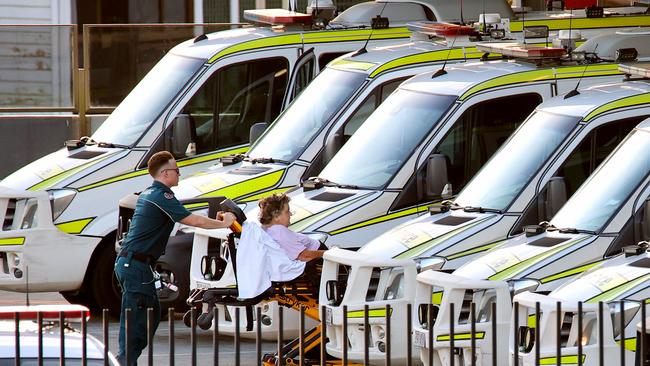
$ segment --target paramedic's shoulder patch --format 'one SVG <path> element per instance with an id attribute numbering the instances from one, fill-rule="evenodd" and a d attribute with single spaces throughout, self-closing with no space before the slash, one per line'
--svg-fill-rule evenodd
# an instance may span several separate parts
<path id="1" fill-rule="evenodd" d="M 165 192 L 163 195 L 165 198 L 169 200 L 174 198 L 174 194 L 170 192 Z"/>

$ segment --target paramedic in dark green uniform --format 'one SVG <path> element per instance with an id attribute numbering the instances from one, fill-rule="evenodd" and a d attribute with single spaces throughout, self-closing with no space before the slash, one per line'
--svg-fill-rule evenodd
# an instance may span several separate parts
<path id="1" fill-rule="evenodd" d="M 154 179 L 153 184 L 142 192 L 139 196 L 129 230 L 115 264 L 115 272 L 122 289 L 118 360 L 120 364 L 126 366 L 125 323 L 125 309 L 132 309 L 129 321 L 129 339 L 128 350 L 130 365 L 136 365 L 138 358 L 147 344 L 147 308 L 154 308 L 153 330 L 154 334 L 160 320 L 160 309 L 156 288 L 160 284 L 151 267 L 163 253 L 175 222 L 208 229 L 223 228 L 229 227 L 235 219 L 234 214 L 219 212 L 216 219 L 192 214 L 176 199 L 170 188 L 178 184 L 180 173 L 173 156 L 166 150 L 153 155 L 148 162 L 148 171 Z"/>

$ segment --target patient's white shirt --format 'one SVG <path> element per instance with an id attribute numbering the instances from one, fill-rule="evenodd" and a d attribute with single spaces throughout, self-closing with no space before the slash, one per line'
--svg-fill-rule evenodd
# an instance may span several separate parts
<path id="1" fill-rule="evenodd" d="M 264 229 L 278 244 L 287 254 L 290 259 L 295 260 L 304 249 L 317 250 L 320 246 L 320 242 L 303 234 L 295 232 L 282 225 L 278 225 L 276 224 Z"/>

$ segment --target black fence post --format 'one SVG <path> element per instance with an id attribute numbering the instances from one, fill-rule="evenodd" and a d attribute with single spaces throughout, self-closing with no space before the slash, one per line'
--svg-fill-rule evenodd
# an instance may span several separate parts
<path id="1" fill-rule="evenodd" d="M 20 361 L 21 357 L 20 352 L 20 336 L 19 338 L 20 332 L 20 314 L 19 312 L 15 312 L 14 316 L 15 326 L 15 335 L 14 339 L 15 345 L 15 366 L 20 366 Z"/>
<path id="2" fill-rule="evenodd" d="M 219 362 L 219 308 L 215 305 L 212 310 L 213 312 L 213 332 L 212 336 L 213 340 L 213 365 L 218 366 Z"/>
<path id="3" fill-rule="evenodd" d="M 578 343 L 578 366 L 582 366 L 582 352 L 583 344 L 582 346 L 583 326 L 583 304 L 582 302 L 578 302 Z"/>
<path id="4" fill-rule="evenodd" d="M 320 364 L 325 365 L 327 358 L 327 308 L 324 304 L 321 308 L 320 331 Z"/>
<path id="5" fill-rule="evenodd" d="M 603 320 L 604 312 L 603 305 L 604 305 L 602 301 L 599 301 L 598 306 L 598 335 L 599 357 L 599 365 L 604 366 L 604 327 Z"/>
<path id="6" fill-rule="evenodd" d="M 81 311 L 81 322 L 82 344 L 82 349 L 81 347 L 82 353 L 82 366 L 86 366 L 87 364 L 87 324 L 86 313 L 85 311 Z"/>
<path id="7" fill-rule="evenodd" d="M 283 315 L 283 310 L 282 306 L 278 306 L 278 330 L 277 349 L 278 365 L 282 365 L 284 364 L 283 359 L 283 328 L 284 324 Z"/>
<path id="8" fill-rule="evenodd" d="M 366 303 L 364 306 L 364 366 L 366 366 L 370 365 L 369 358 L 369 328 L 370 330 L 369 321 L 369 307 Z"/>
<path id="9" fill-rule="evenodd" d="M 168 318 L 169 340 L 169 365 L 174 366 L 175 360 L 175 345 L 174 312 L 174 308 L 168 308 Z"/>
<path id="10" fill-rule="evenodd" d="M 63 311 L 59 311 L 59 316 L 60 338 L 60 366 L 65 366 L 65 315 Z"/>
<path id="11" fill-rule="evenodd" d="M 433 319 L 433 314 L 434 306 L 431 302 L 428 305 L 427 317 L 428 335 L 428 343 L 429 345 L 428 350 L 428 354 L 429 366 L 433 366 L 433 360 L 434 346 L 433 348 L 434 341 L 433 326 L 434 328 Z"/>
<path id="12" fill-rule="evenodd" d="M 321 354 L 321 360 L 320 364 L 325 366 L 327 355 L 326 349 L 327 335 L 327 309 L 324 304 L 321 308 L 321 343 L 321 350 L 320 348 Z"/>
<path id="13" fill-rule="evenodd" d="M 476 366 L 476 338 L 475 340 L 476 332 L 476 316 L 475 311 L 476 311 L 474 302 L 472 302 L 470 307 L 471 335 L 471 341 L 470 339 L 471 345 L 471 360 L 470 362 L 471 366 Z"/>
<path id="14" fill-rule="evenodd" d="M 257 306 L 256 309 L 256 365 L 262 366 L 262 331 L 261 333 L 262 320 L 261 322 L 262 314 L 261 307 Z"/>
<path id="15" fill-rule="evenodd" d="M 348 361 L 348 356 L 347 352 L 348 352 L 347 346 L 348 342 L 347 337 L 347 320 L 348 322 L 347 315 L 347 305 L 343 305 L 343 324 L 342 333 L 343 351 L 343 355 L 342 359 L 343 365 L 347 365 Z"/>
<path id="16" fill-rule="evenodd" d="M 407 320 L 407 356 L 406 354 L 407 359 L 406 362 L 407 366 L 411 366 L 412 362 L 412 304 L 408 303 L 410 304 L 407 304 L 407 314 L 406 312 Z"/>
<path id="17" fill-rule="evenodd" d="M 561 337 L 562 317 L 561 302 L 558 301 L 556 304 L 556 357 L 557 363 L 560 363 L 561 359 Z"/>
<path id="18" fill-rule="evenodd" d="M 305 347 L 304 343 L 305 323 L 305 310 L 304 306 L 300 305 L 299 327 L 299 365 L 302 366 L 307 365 L 304 361 L 305 351 L 304 347 Z"/>
<path id="19" fill-rule="evenodd" d="M 193 307 L 192 306 L 190 316 L 191 314 L 191 324 L 190 322 L 191 328 L 190 332 L 191 354 L 191 365 L 194 366 L 196 365 L 196 324 L 197 320 L 196 313 L 197 308 Z"/>
<path id="20" fill-rule="evenodd" d="M 108 309 L 102 309 L 102 327 L 103 335 L 104 353 L 103 358 L 104 356 L 104 366 L 109 366 L 109 356 L 108 358 L 109 350 L 109 313 Z"/>
<path id="21" fill-rule="evenodd" d="M 241 358 L 240 351 L 240 308 L 236 306 L 235 311 L 235 331 L 234 344 L 235 362 L 235 366 L 239 366 L 240 364 L 240 356 Z"/>
<path id="22" fill-rule="evenodd" d="M 391 334 L 391 307 L 388 303 L 385 306 L 385 315 L 386 333 L 385 331 L 386 337 L 386 363 L 385 361 L 386 366 L 391 366 L 391 349 L 392 345 Z"/>
<path id="23" fill-rule="evenodd" d="M 496 302 L 491 302 L 492 325 L 492 332 L 493 336 L 492 341 L 492 365 L 495 366 L 497 365 L 497 350 L 498 352 L 497 345 L 498 338 L 497 331 L 498 330 L 497 323 L 497 306 Z"/>
<path id="24" fill-rule="evenodd" d="M 153 366 L 153 346 L 154 348 L 153 341 L 153 308 L 147 308 L 147 337 L 148 359 L 148 364 L 149 366 Z"/>
<path id="25" fill-rule="evenodd" d="M 640 350 L 641 354 L 639 359 L 641 360 L 640 365 L 644 366 L 646 363 L 646 351 L 647 353 L 646 346 L 646 306 L 645 302 L 641 302 L 641 324 L 642 328 L 641 337 L 641 345 Z"/>
<path id="26" fill-rule="evenodd" d="M 517 302 L 513 303 L 514 316 L 513 314 L 514 321 L 513 328 L 514 334 L 513 341 L 514 343 L 513 348 L 514 352 L 513 363 L 514 366 L 518 366 L 519 362 L 519 306 Z"/>
<path id="27" fill-rule="evenodd" d="M 454 303 L 450 303 L 450 313 L 449 317 L 450 327 L 450 333 L 449 337 L 450 343 L 450 366 L 454 366 L 455 364 L 455 358 L 454 354 L 455 354 L 454 350 L 455 346 L 455 324 Z"/>
<path id="28" fill-rule="evenodd" d="M 620 325 L 619 323 L 620 329 L 620 340 L 621 338 L 620 347 L 620 364 L 625 366 L 625 314 L 624 309 L 625 301 L 621 299 L 620 304 Z"/>
<path id="29" fill-rule="evenodd" d="M 535 334 L 534 338 L 535 346 L 534 344 L 535 352 L 535 365 L 538 366 L 540 365 L 540 342 L 541 338 L 540 319 L 541 308 L 539 302 L 536 302 L 535 307 Z"/>

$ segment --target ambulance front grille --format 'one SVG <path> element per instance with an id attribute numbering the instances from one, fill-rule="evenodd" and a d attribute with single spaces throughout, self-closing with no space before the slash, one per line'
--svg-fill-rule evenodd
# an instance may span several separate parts
<path id="1" fill-rule="evenodd" d="M 9 199 L 9 200 L 6 211 L 4 217 L 2 230 L 4 231 L 11 230 L 11 229 L 13 222 L 16 206 L 16 204 L 17 200 L 12 198 L 13 199 Z"/>

